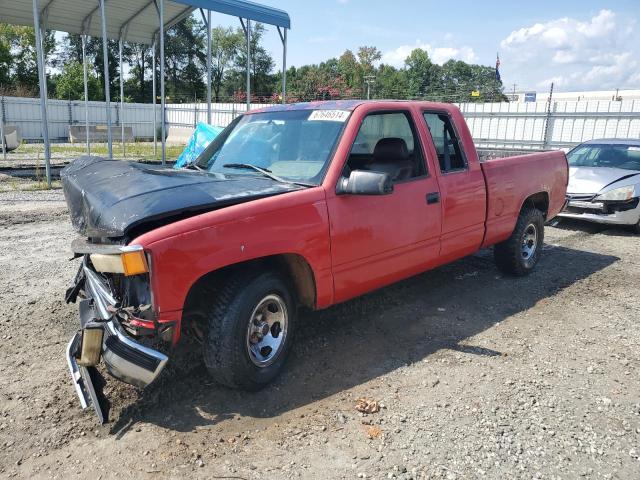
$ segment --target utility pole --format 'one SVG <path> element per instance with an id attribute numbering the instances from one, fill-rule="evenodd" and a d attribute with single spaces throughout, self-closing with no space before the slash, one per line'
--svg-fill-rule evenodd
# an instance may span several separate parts
<path id="1" fill-rule="evenodd" d="M 365 75 L 364 78 L 365 82 L 367 85 L 367 100 L 371 99 L 370 98 L 370 88 L 372 84 L 375 84 L 375 75 L 370 74 L 372 75 Z"/>
<path id="2" fill-rule="evenodd" d="M 514 101 L 515 103 L 516 99 L 516 90 L 517 84 L 515 83 L 513 84 L 513 88 L 512 101 Z"/>

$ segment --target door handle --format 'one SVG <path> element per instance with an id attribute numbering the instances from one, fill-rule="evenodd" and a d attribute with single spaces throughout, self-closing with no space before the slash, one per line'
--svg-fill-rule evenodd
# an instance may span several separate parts
<path id="1" fill-rule="evenodd" d="M 439 192 L 431 192 L 426 195 L 426 203 L 428 204 L 432 204 L 439 203 L 440 199 L 440 197 Z"/>

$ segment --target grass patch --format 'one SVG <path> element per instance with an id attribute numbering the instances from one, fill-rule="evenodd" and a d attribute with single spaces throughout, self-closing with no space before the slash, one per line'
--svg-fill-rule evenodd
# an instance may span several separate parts
<path id="1" fill-rule="evenodd" d="M 114 158 L 125 159 L 131 159 L 147 161 L 161 161 L 161 145 L 158 144 L 157 153 L 154 157 L 153 147 L 153 143 L 126 143 L 126 155 L 123 157 L 122 146 L 120 143 L 114 143 L 112 149 Z M 86 149 L 85 145 L 61 145 L 51 144 L 51 154 L 77 154 L 78 156 L 86 153 Z M 166 145 L 166 157 L 168 161 L 174 161 L 180 154 L 184 150 L 184 146 L 178 145 Z M 24 144 L 19 147 L 19 153 L 28 153 L 32 152 L 42 154 L 43 146 L 39 144 Z M 104 156 L 108 155 L 107 144 L 96 143 L 91 145 L 91 155 Z"/>

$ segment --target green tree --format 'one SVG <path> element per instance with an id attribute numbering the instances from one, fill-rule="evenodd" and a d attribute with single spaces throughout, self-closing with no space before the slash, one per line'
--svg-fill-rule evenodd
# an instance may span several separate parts
<path id="1" fill-rule="evenodd" d="M 152 99 L 151 86 L 151 73 L 153 56 L 149 46 L 147 45 L 131 43 L 125 44 L 123 50 L 123 56 L 126 63 L 130 66 L 129 73 L 129 77 L 125 81 L 125 97 L 134 102 L 148 102 Z"/>
<path id="2" fill-rule="evenodd" d="M 192 101 L 196 98 L 203 99 L 205 95 L 204 70 L 203 66 L 206 61 L 206 34 L 203 23 L 190 16 L 175 25 L 167 31 L 165 41 L 165 73 L 168 80 L 166 87 L 166 95 L 175 101 Z"/>
<path id="3" fill-rule="evenodd" d="M 340 74 L 344 79 L 347 85 L 352 88 L 361 88 L 362 84 L 362 78 L 361 69 L 357 59 L 351 50 L 347 49 L 338 59 L 338 69 Z"/>
<path id="4" fill-rule="evenodd" d="M 56 98 L 61 99 L 84 99 L 84 83 L 83 66 L 76 61 L 72 61 L 64 65 L 62 72 L 56 77 Z M 100 96 L 101 85 L 94 71 L 91 68 L 88 73 L 88 79 L 87 84 L 90 99 Z"/>
<path id="5" fill-rule="evenodd" d="M 376 80 L 373 92 L 373 98 L 383 98 L 388 99 L 405 98 L 408 88 L 407 75 L 405 70 L 399 69 L 389 65 L 382 64 L 378 68 L 376 75 Z"/>
<path id="6" fill-rule="evenodd" d="M 439 90 L 440 83 L 439 81 L 441 73 L 440 72 L 441 68 L 436 64 L 432 63 L 427 52 L 419 48 L 415 48 L 410 54 L 405 61 L 407 80 L 407 93 L 410 98 L 419 97 L 423 97 Z"/>
<path id="7" fill-rule="evenodd" d="M 3 51 L 5 60 L 0 59 L 0 74 L 11 89 L 20 91 L 28 95 L 36 95 L 39 90 L 39 81 L 35 43 L 35 33 L 33 27 L 0 24 L 0 46 L 0 52 Z M 54 31 L 47 31 L 43 38 L 45 62 L 47 67 L 51 67 L 54 59 L 52 55 L 55 49 Z M 7 51 L 11 57 L 8 64 L 8 76 L 6 66 L 2 69 L 2 64 L 6 64 L 6 57 Z M 54 89 L 54 84 L 48 79 L 48 89 L 51 94 Z"/>
<path id="8" fill-rule="evenodd" d="M 274 62 L 271 56 L 261 44 L 261 41 L 264 34 L 265 26 L 257 22 L 252 24 L 250 45 L 251 49 L 251 90 L 253 95 L 268 97 L 272 95 L 275 85 L 275 77 L 271 75 L 274 66 Z M 245 77 L 246 67 L 246 41 L 244 38 L 244 33 L 242 29 L 238 29 L 237 33 L 243 36 L 242 46 L 239 50 L 235 58 L 234 65 L 234 74 L 230 76 L 229 82 L 232 87 L 233 91 L 246 91 L 246 85 Z"/>
<path id="9" fill-rule="evenodd" d="M 4 24 L 0 24 L 0 91 L 2 91 L 9 88 L 11 79 L 11 69 L 12 61 L 10 36 L 5 33 L 5 31 L 8 25 Z"/>
<path id="10" fill-rule="evenodd" d="M 100 91 L 90 94 L 90 100 L 104 100 L 104 88 L 105 80 L 103 46 L 102 38 L 96 37 L 88 37 L 86 46 L 87 58 L 87 62 L 95 67 L 100 83 Z M 109 64 L 108 68 L 109 76 L 110 98 L 114 99 L 119 97 L 118 45 L 118 41 L 114 40 L 108 40 L 107 45 L 107 56 Z M 82 43 L 80 35 L 72 34 L 67 34 L 64 39 L 58 61 L 64 64 L 70 62 L 76 62 L 82 64 Z"/>
<path id="11" fill-rule="evenodd" d="M 214 98 L 216 102 L 220 102 L 220 96 L 223 85 L 228 79 L 230 73 L 235 64 L 235 60 L 239 53 L 244 41 L 242 31 L 235 30 L 231 28 L 216 27 L 212 32 L 212 59 L 211 63 L 212 87 Z"/>
<path id="12" fill-rule="evenodd" d="M 374 63 L 382 58 L 382 54 L 376 47 L 370 46 L 361 46 L 358 50 L 358 54 L 357 54 L 359 62 L 364 74 L 367 75 L 372 73 L 374 68 Z"/>

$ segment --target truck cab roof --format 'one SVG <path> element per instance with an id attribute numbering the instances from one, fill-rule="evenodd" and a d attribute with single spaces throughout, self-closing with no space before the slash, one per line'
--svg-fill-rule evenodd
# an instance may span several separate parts
<path id="1" fill-rule="evenodd" d="M 415 100 L 388 100 L 384 99 L 378 100 L 330 100 L 305 102 L 286 104 L 278 104 L 271 106 L 253 110 L 247 114 L 282 111 L 297 110 L 345 110 L 352 111 L 359 106 L 365 104 L 387 104 L 391 103 L 398 104 L 420 104 L 425 106 L 442 108 L 444 110 L 448 110 L 452 108 L 452 104 L 441 103 Z"/>

